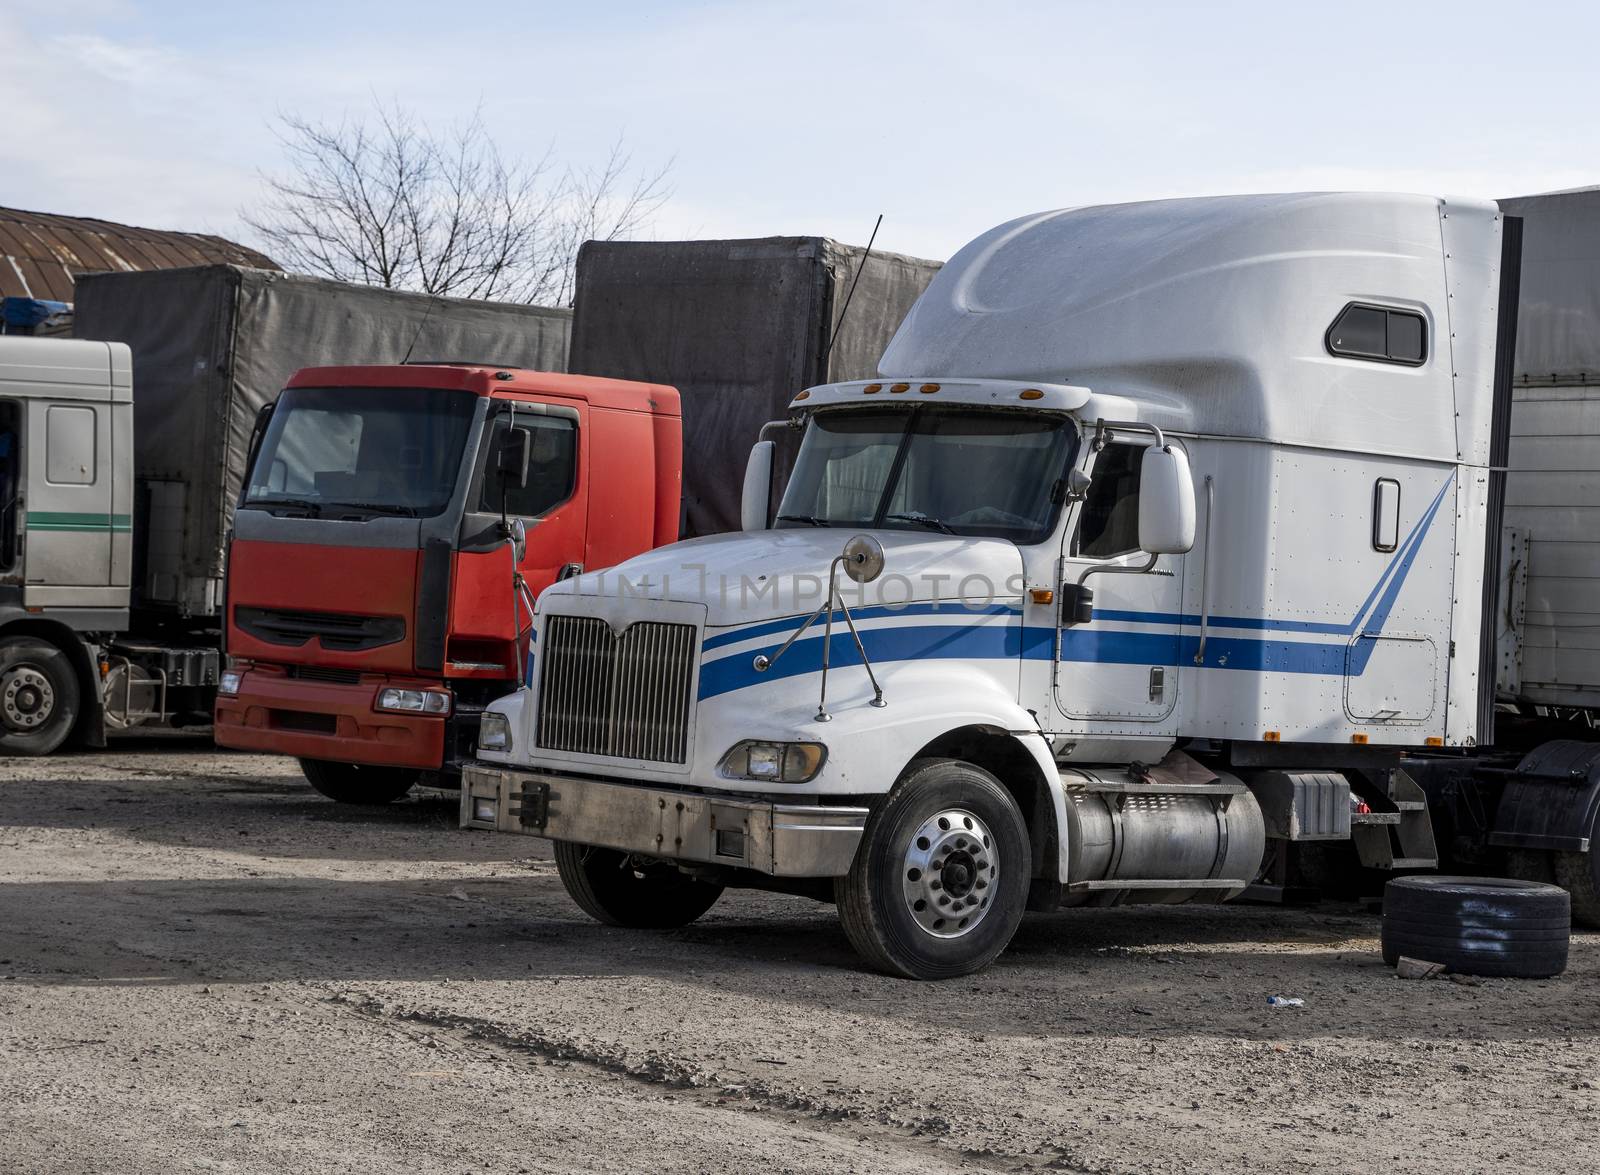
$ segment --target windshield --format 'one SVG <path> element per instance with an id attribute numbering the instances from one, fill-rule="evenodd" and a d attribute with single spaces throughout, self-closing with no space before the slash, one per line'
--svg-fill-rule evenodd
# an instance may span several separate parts
<path id="1" fill-rule="evenodd" d="M 262 440 L 242 505 L 270 509 L 277 505 L 323 515 L 336 508 L 342 513 L 370 513 L 425 517 L 440 514 L 452 496 L 477 398 L 458 391 L 411 388 L 291 388 L 283 392 Z"/>
<path id="2" fill-rule="evenodd" d="M 860 526 L 897 529 L 923 529 L 951 534 L 999 537 L 1024 545 L 1048 538 L 1062 494 L 1058 491 L 1076 435 L 1065 418 L 1000 411 L 918 408 L 907 411 L 834 411 L 812 417 L 778 515 L 778 526 Z"/>

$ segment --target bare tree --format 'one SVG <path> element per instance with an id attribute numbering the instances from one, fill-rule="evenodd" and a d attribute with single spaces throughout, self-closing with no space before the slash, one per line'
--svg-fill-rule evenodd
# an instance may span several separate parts
<path id="1" fill-rule="evenodd" d="M 370 121 L 315 122 L 295 115 L 281 115 L 280 137 L 290 160 L 287 175 L 264 177 L 267 193 L 260 206 L 242 215 L 277 260 L 291 270 L 342 280 L 442 295 L 555 305 L 571 303 L 577 251 L 586 239 L 623 239 L 642 230 L 669 195 L 666 184 L 670 163 L 653 172 L 636 169 L 620 140 L 602 165 L 591 169 L 556 168 L 550 153 L 531 163 L 504 161 L 486 131 L 480 113 L 445 136 L 436 136 L 407 109 L 379 105 Z"/>

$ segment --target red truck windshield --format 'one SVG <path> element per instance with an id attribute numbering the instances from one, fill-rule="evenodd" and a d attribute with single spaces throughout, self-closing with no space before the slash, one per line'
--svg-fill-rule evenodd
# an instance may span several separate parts
<path id="1" fill-rule="evenodd" d="M 454 490 L 477 398 L 457 391 L 410 388 L 294 388 L 284 391 L 266 429 L 242 505 L 246 507 L 299 509 L 316 515 L 366 513 L 427 517 L 442 513 Z"/>

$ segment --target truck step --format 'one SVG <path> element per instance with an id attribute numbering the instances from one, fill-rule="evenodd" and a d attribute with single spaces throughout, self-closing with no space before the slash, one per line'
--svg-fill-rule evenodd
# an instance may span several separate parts
<path id="1" fill-rule="evenodd" d="M 1074 892 L 1091 891 L 1140 890 L 1241 889 L 1251 884 L 1246 879 L 1110 879 L 1106 880 L 1091 880 L 1068 883 L 1067 889 Z"/>
<path id="2" fill-rule="evenodd" d="M 1242 783 L 1219 780 L 1207 783 L 1149 783 L 1097 778 L 1087 778 L 1074 774 L 1061 773 L 1060 779 L 1064 791 L 1105 794 L 1146 795 L 1232 796 L 1241 794 L 1247 790 Z"/>
<path id="3" fill-rule="evenodd" d="M 1351 812 L 1350 817 L 1351 826 L 1360 825 L 1399 825 L 1403 815 L 1399 812 L 1373 812 L 1361 813 Z"/>

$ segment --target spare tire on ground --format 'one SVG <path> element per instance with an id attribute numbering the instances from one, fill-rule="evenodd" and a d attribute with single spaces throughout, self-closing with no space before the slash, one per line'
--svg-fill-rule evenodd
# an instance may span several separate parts
<path id="1" fill-rule="evenodd" d="M 1558 886 L 1525 880 L 1439 876 L 1411 876 L 1390 880 L 1385 887 L 1381 944 L 1384 963 L 1394 965 L 1402 956 L 1443 965 L 1452 972 L 1493 977 L 1546 978 L 1560 974 L 1567 966 L 1571 919 L 1570 895 Z"/>

